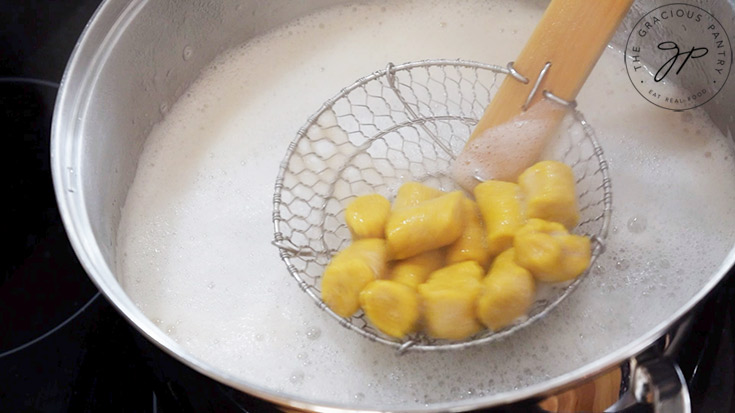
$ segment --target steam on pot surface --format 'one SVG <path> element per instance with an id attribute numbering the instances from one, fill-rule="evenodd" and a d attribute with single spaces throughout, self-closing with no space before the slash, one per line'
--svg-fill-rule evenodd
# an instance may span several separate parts
<path id="1" fill-rule="evenodd" d="M 343 328 L 321 311 L 291 278 L 272 244 L 272 194 L 279 163 L 299 127 L 323 102 L 356 79 L 386 65 L 430 58 L 459 58 L 503 65 L 515 58 L 543 12 L 543 2 L 416 0 L 412 1 L 381 1 L 336 7 L 303 17 L 218 57 L 151 132 L 124 207 L 118 238 L 118 274 L 126 291 L 144 313 L 191 354 L 240 379 L 272 391 L 317 402 L 368 408 L 417 408 L 438 403 L 481 399 L 552 379 L 591 362 L 636 339 L 666 319 L 696 293 L 719 267 L 735 240 L 735 168 L 733 149 L 700 109 L 676 113 L 647 103 L 630 84 L 620 50 L 607 49 L 578 97 L 579 107 L 595 130 L 608 160 L 614 195 L 614 213 L 606 251 L 576 291 L 545 319 L 499 342 L 455 352 L 395 354 L 394 349 L 367 340 Z"/>

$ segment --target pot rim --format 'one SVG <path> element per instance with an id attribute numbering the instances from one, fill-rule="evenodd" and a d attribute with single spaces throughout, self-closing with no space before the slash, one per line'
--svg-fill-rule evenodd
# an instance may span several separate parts
<path id="1" fill-rule="evenodd" d="M 169 337 L 141 312 L 124 291 L 106 262 L 96 242 L 85 204 L 79 161 L 81 157 L 81 120 L 102 67 L 114 44 L 130 22 L 147 5 L 147 0 L 105 0 L 96 11 L 82 33 L 75 47 L 61 80 L 53 117 L 51 137 L 51 170 L 57 202 L 68 237 L 76 254 L 89 277 L 119 313 L 149 340 L 171 356 L 196 371 L 222 384 L 279 405 L 321 412 L 357 411 L 372 412 L 380 410 L 357 410 L 349 405 L 310 400 L 274 391 L 245 381 L 223 371 L 197 358 Z M 585 381 L 624 362 L 653 344 L 709 294 L 735 264 L 735 246 L 733 246 L 720 267 L 702 288 L 672 315 L 637 339 L 605 356 L 561 376 L 517 390 L 500 393 L 479 399 L 445 402 L 426 407 L 401 410 L 407 412 L 453 412 L 505 405 L 525 400 L 552 395 Z"/>

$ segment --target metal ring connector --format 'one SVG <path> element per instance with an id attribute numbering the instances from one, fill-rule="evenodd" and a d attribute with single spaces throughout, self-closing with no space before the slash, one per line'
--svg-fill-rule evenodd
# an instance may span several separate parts
<path id="1" fill-rule="evenodd" d="M 297 247 L 286 244 L 286 241 L 291 242 L 283 238 L 283 240 L 274 240 L 270 243 L 281 250 L 285 250 L 295 256 L 314 256 L 319 255 L 315 251 L 309 248 L 301 249 L 297 248 Z"/>
<path id="2" fill-rule="evenodd" d="M 396 89 L 395 85 L 394 84 L 394 75 L 393 71 L 394 65 L 392 62 L 388 62 L 385 69 L 387 82 L 392 89 Z"/>
<path id="3" fill-rule="evenodd" d="M 551 62 L 547 62 L 539 73 L 539 74 L 522 108 L 523 112 L 527 110 L 530 103 L 538 91 L 538 89 L 543 79 L 551 66 Z M 542 93 L 544 97 L 554 102 L 572 109 L 576 108 L 577 104 L 575 100 L 571 101 L 566 100 L 554 94 L 551 91 L 545 90 Z M 514 67 L 514 62 L 510 61 L 507 65 L 510 76 L 524 84 L 529 83 L 529 79 L 517 71 Z"/>
<path id="4" fill-rule="evenodd" d="M 400 345 L 400 346 L 397 351 L 397 354 L 400 355 L 404 354 L 409 348 L 416 344 L 417 343 L 413 340 L 409 340 Z"/>
<path id="5" fill-rule="evenodd" d="M 530 103 L 536 94 L 541 83 L 551 65 L 551 62 L 547 62 L 541 70 L 523 106 L 521 110 L 526 111 Z"/>
<path id="6" fill-rule="evenodd" d="M 590 234 L 592 235 L 588 235 L 591 241 L 595 243 L 596 247 L 594 248 L 599 248 L 599 254 L 603 253 L 606 249 L 606 245 L 602 238 L 595 234 Z"/>
<path id="7" fill-rule="evenodd" d="M 515 62 L 511 61 L 506 66 L 512 77 L 524 84 L 527 84 L 529 81 L 529 79 L 518 72 L 514 67 L 514 63 Z"/>
<path id="8" fill-rule="evenodd" d="M 544 97 L 557 103 L 572 109 L 576 108 L 577 104 L 576 100 L 569 101 L 561 98 L 551 92 L 547 90 L 542 91 Z"/>

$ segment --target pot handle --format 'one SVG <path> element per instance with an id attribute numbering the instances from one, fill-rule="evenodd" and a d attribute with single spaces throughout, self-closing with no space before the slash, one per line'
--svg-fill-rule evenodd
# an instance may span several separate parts
<path id="1" fill-rule="evenodd" d="M 634 396 L 639 403 L 651 403 L 655 412 L 678 412 L 687 413 L 691 412 L 690 396 L 686 382 L 682 373 L 675 361 L 667 357 L 660 357 L 651 359 L 637 365 L 634 369 L 631 382 Z"/>
<path id="2" fill-rule="evenodd" d="M 661 356 L 647 359 L 643 361 L 638 359 L 631 360 L 630 388 L 616 403 L 608 408 L 605 412 L 623 412 L 637 404 L 644 404 L 652 406 L 655 413 L 691 413 L 690 397 L 687 385 L 681 370 L 674 360 L 665 356 Z"/>

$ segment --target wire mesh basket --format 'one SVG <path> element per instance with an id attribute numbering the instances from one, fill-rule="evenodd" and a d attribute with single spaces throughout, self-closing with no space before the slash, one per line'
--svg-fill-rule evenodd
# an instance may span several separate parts
<path id="1" fill-rule="evenodd" d="M 358 80 L 328 101 L 308 119 L 289 146 L 276 180 L 274 199 L 274 241 L 289 272 L 312 299 L 342 325 L 372 340 L 395 347 L 400 351 L 455 349 L 488 342 L 510 334 L 543 316 L 566 297 L 584 277 L 587 272 L 570 283 L 543 286 L 525 320 L 498 331 L 487 330 L 460 342 L 434 339 L 418 333 L 401 340 L 383 334 L 370 324 L 361 311 L 351 318 L 342 318 L 330 310 L 321 299 L 320 279 L 331 257 L 351 243 L 351 236 L 344 219 L 345 207 L 358 196 L 376 192 L 392 201 L 401 183 L 415 181 L 446 191 L 461 189 L 450 176 L 451 166 L 505 76 L 511 74 L 508 68 L 468 61 L 448 60 L 427 60 L 388 67 Z M 562 161 L 572 167 L 576 179 L 581 220 L 573 232 L 590 236 L 593 242 L 593 261 L 602 252 L 610 217 L 612 197 L 606 162 L 592 130 L 579 111 L 574 110 L 566 117 L 544 158 Z"/>

